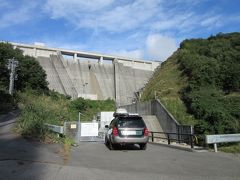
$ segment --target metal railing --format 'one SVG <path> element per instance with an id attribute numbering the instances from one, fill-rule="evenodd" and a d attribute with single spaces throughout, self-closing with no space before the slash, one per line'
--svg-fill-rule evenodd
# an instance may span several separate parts
<path id="1" fill-rule="evenodd" d="M 186 143 L 190 145 L 193 150 L 194 146 L 194 141 L 196 140 L 196 136 L 193 134 L 186 134 L 180 133 L 182 134 L 176 133 L 172 133 L 160 132 L 156 132 L 150 131 L 149 134 L 150 134 L 149 136 L 151 139 L 153 143 L 154 141 L 154 139 L 163 139 L 167 140 L 169 146 L 172 143 L 170 142 L 185 143 Z M 163 135 L 162 137 L 158 136 L 155 135 L 158 134 Z"/>
<path id="2" fill-rule="evenodd" d="M 206 144 L 214 144 L 214 151 L 217 152 L 218 152 L 217 147 L 217 143 L 221 143 L 236 142 L 240 142 L 240 133 L 238 134 L 218 134 L 210 135 L 206 135 L 206 139 L 205 137 Z"/>

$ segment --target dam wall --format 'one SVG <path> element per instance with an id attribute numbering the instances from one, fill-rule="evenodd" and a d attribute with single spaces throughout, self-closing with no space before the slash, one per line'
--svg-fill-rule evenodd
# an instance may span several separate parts
<path id="1" fill-rule="evenodd" d="M 137 99 L 136 94 L 148 81 L 151 77 L 156 67 L 160 65 L 160 62 L 147 61 L 137 60 L 115 56 L 69 50 L 59 49 L 36 45 L 28 45 L 16 43 L 12 43 L 14 47 L 23 50 L 24 55 L 34 56 L 46 72 L 47 76 L 47 80 L 49 83 L 49 88 L 62 94 L 71 96 L 74 99 L 80 97 L 87 99 L 98 100 L 104 100 L 109 98 L 115 100 L 117 106 L 120 106 L 133 103 Z"/>

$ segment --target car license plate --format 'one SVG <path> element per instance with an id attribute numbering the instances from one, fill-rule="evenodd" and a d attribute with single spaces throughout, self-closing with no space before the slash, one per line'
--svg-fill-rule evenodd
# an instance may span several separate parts
<path id="1" fill-rule="evenodd" d="M 137 135 L 136 131 L 121 131 L 122 135 L 127 135 L 125 136 L 130 135 Z"/>
<path id="2" fill-rule="evenodd" d="M 136 135 L 142 135 L 142 131 L 136 131 Z"/>

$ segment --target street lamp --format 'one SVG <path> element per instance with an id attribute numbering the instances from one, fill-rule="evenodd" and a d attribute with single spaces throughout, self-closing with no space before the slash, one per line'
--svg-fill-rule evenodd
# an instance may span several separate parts
<path id="1" fill-rule="evenodd" d="M 87 87 L 88 83 L 86 81 L 83 85 L 83 94 L 85 100 L 85 88 Z"/>

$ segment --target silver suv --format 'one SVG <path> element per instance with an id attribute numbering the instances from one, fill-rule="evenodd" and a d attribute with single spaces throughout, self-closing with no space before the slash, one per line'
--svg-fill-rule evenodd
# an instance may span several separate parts
<path id="1" fill-rule="evenodd" d="M 137 115 L 124 114 L 120 115 L 117 115 L 111 122 L 109 126 L 107 125 L 104 127 L 108 129 L 107 130 L 105 137 L 105 143 L 109 148 L 111 150 L 115 149 L 117 144 L 118 145 L 137 144 L 138 144 L 141 150 L 146 150 L 149 137 L 148 136 L 148 130 L 141 116 Z"/>

